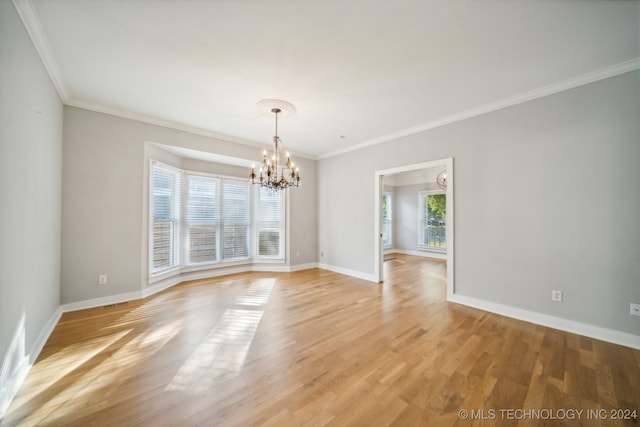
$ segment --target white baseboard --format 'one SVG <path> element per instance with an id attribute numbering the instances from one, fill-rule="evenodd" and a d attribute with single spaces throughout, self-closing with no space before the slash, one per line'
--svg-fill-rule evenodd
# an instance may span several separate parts
<path id="1" fill-rule="evenodd" d="M 393 249 L 392 251 L 388 252 L 389 254 L 394 253 L 404 254 L 409 255 L 425 257 L 438 259 L 442 259 L 447 260 L 447 254 L 445 253 L 432 252 L 428 251 L 409 250 L 397 249 Z"/>
<path id="2" fill-rule="evenodd" d="M 155 292 L 148 294 L 151 295 L 172 286 L 183 282 L 195 280 L 199 280 L 246 272 L 251 271 L 251 265 L 249 264 L 238 265 L 238 266 L 215 269 L 210 269 L 183 273 L 172 278 L 174 280 L 170 286 L 165 286 L 162 288 L 158 288 Z"/>
<path id="3" fill-rule="evenodd" d="M 540 325 L 605 341 L 636 349 L 640 349 L 640 336 L 587 324 L 553 316 L 500 304 L 457 294 L 453 294 L 448 301 L 476 308 L 494 313 Z"/>
<path id="4" fill-rule="evenodd" d="M 24 345 L 24 318 L 19 325 L 18 329 L 10 346 L 3 360 L 3 364 L 0 370 L 0 420 L 2 419 L 11 402 L 19 390 L 49 337 L 59 320 L 62 314 L 62 308 L 58 307 L 50 317 L 42 329 L 29 351 L 25 352 Z"/>
<path id="5" fill-rule="evenodd" d="M 337 266 L 330 265 L 322 263 L 318 263 L 318 268 L 327 270 L 357 278 L 377 283 L 374 274 L 367 274 L 362 272 L 341 267 Z"/>
<path id="6" fill-rule="evenodd" d="M 215 270 L 212 269 L 199 271 L 187 272 L 158 281 L 146 287 L 142 290 L 69 303 L 65 304 L 61 306 L 61 312 L 69 312 L 127 302 L 147 297 L 162 291 L 183 282 L 217 277 L 227 275 L 251 271 L 268 272 L 290 272 L 319 267 L 317 263 L 310 263 L 293 266 L 268 264 L 251 264 Z"/>
<path id="7" fill-rule="evenodd" d="M 250 271 L 261 272 L 290 272 L 290 267 L 286 265 L 268 264 L 252 264 Z"/>
<path id="8" fill-rule="evenodd" d="M 61 317 L 63 313 L 62 307 L 58 307 L 51 316 L 41 331 L 33 345 L 29 354 L 29 359 L 30 364 L 34 364 L 36 360 Z"/>
<path id="9" fill-rule="evenodd" d="M 137 291 L 114 295 L 85 300 L 64 304 L 61 307 L 64 313 L 92 308 L 101 307 L 114 304 L 122 303 L 142 298 L 143 296 L 142 290 Z"/>
<path id="10" fill-rule="evenodd" d="M 295 265 L 289 267 L 289 271 L 292 272 L 310 269 L 319 267 L 319 263 L 314 262 L 312 263 L 311 263 Z"/>
<path id="11" fill-rule="evenodd" d="M 156 293 L 176 284 L 169 281 L 164 281 L 142 291 L 133 292 L 98 298 L 61 305 L 51 316 L 41 331 L 31 349 L 25 354 L 24 349 L 23 338 L 24 324 L 19 325 L 17 333 L 9 348 L 8 353 L 3 360 L 3 365 L 0 370 L 0 421 L 20 388 L 31 368 L 59 320 L 63 312 L 73 311 L 136 300 Z M 629 347 L 640 350 L 640 336 L 556 317 L 500 304 L 458 294 L 454 294 L 447 300 L 449 301 L 536 324 L 577 334 Z M 312 268 L 319 268 L 369 281 L 375 282 L 373 275 L 368 274 L 357 271 L 321 263 L 310 263 L 294 266 L 281 266 L 282 270 L 297 271 Z M 226 270 L 217 275 L 232 274 L 235 272 Z M 209 271 L 207 277 L 213 277 Z M 179 281 L 186 281 L 182 276 Z"/>

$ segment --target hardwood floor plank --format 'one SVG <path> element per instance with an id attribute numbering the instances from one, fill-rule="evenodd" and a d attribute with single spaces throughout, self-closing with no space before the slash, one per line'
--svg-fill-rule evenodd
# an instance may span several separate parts
<path id="1" fill-rule="evenodd" d="M 640 351 L 523 322 L 445 301 L 446 262 L 399 254 L 385 263 L 385 283 L 377 284 L 318 269 L 289 273 L 246 273 L 184 283 L 142 300 L 63 314 L 0 426 L 173 426 L 177 425 L 256 426 L 336 426 L 603 425 L 639 425 L 631 420 L 602 420 L 595 417 L 561 421 L 505 418 L 497 411 L 511 409 L 588 409 L 592 411 L 619 409 L 640 410 Z M 466 410 L 477 418 L 460 418 L 459 410 Z M 493 409 L 495 418 L 478 419 Z"/>

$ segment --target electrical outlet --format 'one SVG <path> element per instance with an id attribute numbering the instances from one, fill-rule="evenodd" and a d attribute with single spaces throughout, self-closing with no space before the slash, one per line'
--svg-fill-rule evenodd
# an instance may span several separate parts
<path id="1" fill-rule="evenodd" d="M 106 285 L 107 283 L 107 275 L 100 275 L 99 278 L 99 284 L 102 285 Z"/>
<path id="2" fill-rule="evenodd" d="M 558 290 L 552 290 L 552 300 L 558 302 L 562 302 L 562 291 Z"/>
<path id="3" fill-rule="evenodd" d="M 630 315 L 640 316 L 640 304 L 636 303 L 630 303 Z"/>

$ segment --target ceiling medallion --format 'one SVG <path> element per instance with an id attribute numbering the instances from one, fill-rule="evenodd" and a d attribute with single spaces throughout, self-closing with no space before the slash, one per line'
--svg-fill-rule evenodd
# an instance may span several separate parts
<path id="1" fill-rule="evenodd" d="M 265 99 L 260 101 L 256 105 L 258 110 L 262 115 L 271 117 L 273 114 L 273 109 L 276 108 L 280 110 L 278 114 L 280 119 L 292 116 L 292 115 L 296 114 L 297 111 L 294 105 L 288 102 L 282 100 L 272 99 Z"/>
<path id="2" fill-rule="evenodd" d="M 259 175 L 256 174 L 255 165 L 252 164 L 250 176 L 252 184 L 256 184 L 268 189 L 273 193 L 292 187 L 299 187 L 301 179 L 299 169 L 294 164 L 288 151 L 286 154 L 286 163 L 282 165 L 280 152 L 281 146 L 281 141 L 278 135 L 278 117 L 288 117 L 296 113 L 295 107 L 291 104 L 285 101 L 272 99 L 266 99 L 257 103 L 258 110 L 265 115 L 267 113 L 275 115 L 275 135 L 273 138 L 274 148 L 273 152 L 269 157 L 266 150 L 263 151 L 262 165 L 258 171 Z"/>

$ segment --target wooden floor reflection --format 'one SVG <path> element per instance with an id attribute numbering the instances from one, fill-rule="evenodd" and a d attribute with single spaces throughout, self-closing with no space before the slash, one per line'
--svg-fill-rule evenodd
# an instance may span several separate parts
<path id="1" fill-rule="evenodd" d="M 387 426 L 476 425 L 459 417 L 459 410 L 533 409 L 640 409 L 640 351 L 518 321 L 445 301 L 446 262 L 398 254 L 385 263 L 385 283 L 377 284 L 318 269 L 289 273 L 246 273 L 186 283 L 140 301 L 64 314 L 0 425 L 116 426 L 125 425 L 281 426 L 322 425 Z M 482 425 L 541 425 L 547 422 L 499 419 L 483 421 Z M 616 425 L 614 420 L 590 419 L 589 425 Z M 564 424 L 582 425 L 588 420 L 564 420 Z M 617 425 L 635 425 L 631 419 Z"/>

